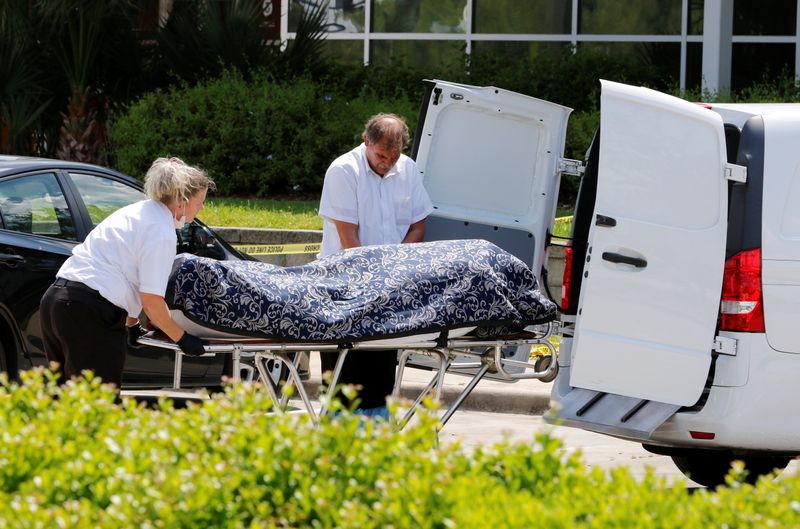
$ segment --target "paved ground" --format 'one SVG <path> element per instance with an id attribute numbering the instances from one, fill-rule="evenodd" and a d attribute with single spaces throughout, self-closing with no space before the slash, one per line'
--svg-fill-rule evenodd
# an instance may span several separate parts
<path id="1" fill-rule="evenodd" d="M 487 376 L 476 387 L 460 408 L 466 410 L 523 414 L 540 415 L 549 408 L 549 400 L 552 384 L 533 379 L 521 380 L 511 383 L 492 379 Z M 433 371 L 410 368 L 405 370 L 403 388 L 404 397 L 414 399 L 433 377 Z M 448 373 L 445 377 L 442 400 L 446 404 L 452 402 L 468 383 L 470 379 L 466 376 Z M 318 354 L 312 353 L 310 360 L 310 379 L 306 385 L 311 395 L 316 395 L 320 384 L 320 367 Z"/>
<path id="2" fill-rule="evenodd" d="M 506 437 L 513 441 L 526 442 L 533 439 L 534 434 L 538 432 L 550 432 L 565 443 L 565 449 L 570 452 L 581 451 L 583 460 L 590 466 L 608 469 L 623 465 L 628 466 L 634 476 L 643 476 L 647 467 L 653 468 L 656 474 L 671 479 L 684 479 L 669 457 L 652 454 L 644 450 L 639 444 L 573 428 L 552 426 L 545 423 L 540 416 L 469 411 L 458 411 L 440 433 L 440 442 L 445 443 L 460 442 L 466 449 L 480 444 L 489 445 Z M 698 487 L 694 482 L 687 482 L 690 487 Z"/>

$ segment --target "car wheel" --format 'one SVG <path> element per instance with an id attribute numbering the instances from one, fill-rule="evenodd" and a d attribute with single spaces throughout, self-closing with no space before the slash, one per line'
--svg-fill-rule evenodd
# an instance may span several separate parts
<path id="1" fill-rule="evenodd" d="M 743 462 L 747 472 L 746 483 L 754 484 L 762 476 L 777 470 L 783 470 L 792 459 L 788 457 L 753 456 L 739 456 L 723 451 L 698 450 L 685 454 L 671 456 L 673 461 L 680 471 L 690 479 L 706 487 L 716 487 L 725 483 L 725 477 L 729 472 L 733 462 L 739 460 Z"/>

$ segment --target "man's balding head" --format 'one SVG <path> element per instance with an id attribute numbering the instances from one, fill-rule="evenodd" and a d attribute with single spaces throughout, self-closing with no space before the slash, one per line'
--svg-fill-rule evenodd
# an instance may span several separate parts
<path id="1" fill-rule="evenodd" d="M 404 119 L 396 114 L 384 113 L 380 113 L 373 116 L 367 121 L 363 135 L 363 139 L 371 144 L 384 144 L 388 147 L 402 151 L 406 148 L 409 142 L 409 131 Z"/>

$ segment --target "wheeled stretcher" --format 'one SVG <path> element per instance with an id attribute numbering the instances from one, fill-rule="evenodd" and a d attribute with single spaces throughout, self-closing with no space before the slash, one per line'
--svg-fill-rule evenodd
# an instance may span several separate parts
<path id="1" fill-rule="evenodd" d="M 339 352 L 329 391 L 334 391 L 347 353 L 356 349 L 381 351 L 401 349 L 394 393 L 398 396 L 405 367 L 423 357 L 423 364 L 436 373 L 409 411 L 408 419 L 427 392 L 439 399 L 446 371 L 465 373 L 465 361 L 472 379 L 442 419 L 445 423 L 486 373 L 502 380 L 551 377 L 557 365 L 550 338 L 557 307 L 539 292 L 535 275 L 522 261 L 490 243 L 478 239 L 354 248 L 299 267 L 284 268 L 253 261 L 218 261 L 185 255 L 177 257 L 165 297 L 174 317 L 185 330 L 214 342 L 207 346 L 207 352 L 233 354 L 234 376 L 238 376 L 242 355 L 252 356 L 263 383 L 280 410 L 286 408 L 288 398 L 273 381 L 266 364 L 270 361 L 288 369 L 288 386 L 294 386 L 311 418 L 318 420 L 292 359 L 301 351 Z M 529 361 L 531 345 L 541 344 L 551 352 L 549 368 Z M 145 338 L 144 343 L 177 350 L 175 384 L 178 388 L 183 355 L 172 342 Z M 512 348 L 523 354 L 507 355 Z"/>
<path id="2" fill-rule="evenodd" d="M 372 340 L 337 344 L 284 342 L 254 338 L 216 338 L 204 347 L 208 354 L 232 354 L 233 380 L 239 382 L 243 356 L 252 357 L 260 379 L 278 411 L 286 412 L 289 402 L 290 387 L 295 389 L 304 409 L 315 423 L 319 420 L 296 366 L 297 353 L 314 351 L 339 353 L 327 392 L 328 402 L 338 384 L 342 366 L 349 352 L 355 350 L 375 350 L 377 354 L 385 354 L 388 346 L 400 348 L 396 380 L 392 397 L 399 398 L 404 374 L 413 355 L 426 355 L 435 361 L 425 366 L 433 372 L 431 380 L 421 391 L 405 413 L 400 423 L 404 426 L 409 421 L 426 396 L 430 395 L 436 402 L 440 401 L 446 373 L 455 367 L 458 374 L 467 376 L 471 379 L 440 417 L 440 425 L 444 426 L 487 373 L 493 373 L 496 378 L 511 382 L 522 379 L 553 379 L 557 370 L 556 351 L 549 340 L 556 328 L 556 322 L 507 336 L 484 338 L 467 335 L 448 338 L 446 331 L 433 339 L 429 333 L 418 340 L 413 336 L 398 340 Z M 169 349 L 175 351 L 175 363 L 173 389 L 180 389 L 183 353 L 175 343 L 151 333 L 139 340 L 143 344 Z M 508 348 L 525 347 L 529 349 L 535 345 L 544 346 L 549 354 L 541 356 L 538 362 L 516 360 L 504 357 Z M 285 385 L 278 382 L 267 365 L 271 361 L 286 368 L 288 375 Z M 323 405 L 320 414 L 327 412 Z"/>

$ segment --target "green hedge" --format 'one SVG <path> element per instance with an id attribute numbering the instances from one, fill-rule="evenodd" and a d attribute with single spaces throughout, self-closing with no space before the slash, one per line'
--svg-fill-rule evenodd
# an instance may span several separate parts
<path id="1" fill-rule="evenodd" d="M 423 70 L 403 62 L 371 66 L 330 63 L 314 78 L 301 78 L 276 81 L 266 73 L 257 74 L 249 82 L 236 73 L 226 72 L 222 77 L 192 86 L 186 85 L 147 94 L 126 108 L 117 109 L 110 127 L 111 156 L 119 170 L 141 178 L 154 157 L 174 154 L 205 167 L 218 182 L 221 194 L 266 197 L 277 194 L 317 194 L 320 190 L 325 170 L 334 158 L 358 143 L 365 119 L 379 111 L 395 112 L 405 116 L 413 133 L 423 92 L 422 80 L 436 78 L 476 85 L 494 85 L 576 108 L 575 119 L 596 109 L 599 90 L 598 77 L 657 86 L 660 82 L 651 66 L 634 57 L 623 55 L 614 56 L 595 50 L 583 50 L 576 53 L 566 52 L 556 56 L 542 55 L 526 59 L 495 54 L 476 55 L 470 61 L 454 62 Z M 566 155 L 573 158 L 585 150 L 585 134 L 570 138 Z M 577 186 L 575 179 L 567 179 L 564 188 L 570 194 Z"/>
<path id="2" fill-rule="evenodd" d="M 680 483 L 670 484 L 650 473 L 637 481 L 624 467 L 609 472 L 586 468 L 578 455 L 565 453 L 559 440 L 541 434 L 526 444 L 503 443 L 468 451 L 456 445 L 441 448 L 434 439 L 432 417 L 424 416 L 421 423 L 396 434 L 389 425 L 378 426 L 346 416 L 326 420 L 316 429 L 303 416 L 267 415 L 268 401 L 263 393 L 246 386 L 233 387 L 202 405 L 175 410 L 165 401 L 156 409 L 143 408 L 130 399 L 115 405 L 113 391 L 93 380 L 58 386 L 45 371 L 22 373 L 22 386 L 2 381 L 0 398 L 0 527 L 17 528 L 85 527 L 100 528 L 252 528 L 281 527 L 360 528 L 576 528 L 797 527 L 800 523 L 800 478 L 790 477 L 777 481 L 762 480 L 755 488 L 732 479 L 731 485 L 716 492 L 701 490 L 692 494 Z"/>
<path id="3" fill-rule="evenodd" d="M 168 155 L 179 156 L 206 169 L 216 181 L 221 195 L 240 194 L 262 196 L 291 193 L 302 194 L 319 192 L 327 166 L 336 157 L 359 143 L 363 125 L 368 117 L 381 111 L 398 113 L 407 117 L 410 127 L 415 125 L 419 104 L 401 96 L 390 99 L 380 98 L 367 92 L 348 96 L 333 88 L 305 79 L 278 83 L 262 75 L 249 83 L 234 73 L 191 87 L 184 86 L 147 94 L 115 118 L 110 133 L 117 169 L 141 178 L 155 157 Z"/>

